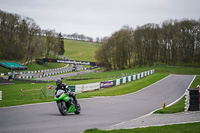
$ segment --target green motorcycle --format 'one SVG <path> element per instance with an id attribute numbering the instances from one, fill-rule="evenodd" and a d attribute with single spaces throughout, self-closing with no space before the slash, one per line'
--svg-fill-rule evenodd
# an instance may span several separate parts
<path id="1" fill-rule="evenodd" d="M 75 112 L 73 113 L 77 114 L 80 114 L 81 110 L 80 104 L 78 102 L 75 106 L 75 103 L 72 97 L 68 97 L 70 96 L 64 92 L 66 91 L 62 90 L 58 90 L 55 95 L 54 98 L 54 99 L 57 103 L 58 108 L 61 114 L 63 115 L 67 115 L 67 113 Z"/>

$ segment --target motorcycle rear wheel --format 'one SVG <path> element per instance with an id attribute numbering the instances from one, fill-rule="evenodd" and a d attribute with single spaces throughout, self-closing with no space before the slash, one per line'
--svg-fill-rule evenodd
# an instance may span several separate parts
<path id="1" fill-rule="evenodd" d="M 65 106 L 65 102 L 63 100 L 62 102 L 58 102 L 57 104 L 59 111 L 62 115 L 67 115 L 67 109 L 68 111 L 66 104 Z"/>

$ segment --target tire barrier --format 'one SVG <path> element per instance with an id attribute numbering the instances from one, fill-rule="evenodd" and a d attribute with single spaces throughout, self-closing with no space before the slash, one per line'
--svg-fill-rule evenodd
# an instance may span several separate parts
<path id="1" fill-rule="evenodd" d="M 186 92 L 185 108 L 185 111 L 189 111 L 187 110 L 192 111 L 198 111 L 199 109 L 199 89 L 190 89 L 192 88 L 186 90 Z"/>
<path id="2" fill-rule="evenodd" d="M 100 82 L 88 84 L 78 85 L 70 85 L 68 86 L 71 90 L 73 92 L 79 93 L 91 91 L 96 90 L 103 88 L 107 88 L 109 87 L 121 85 L 135 80 L 140 79 L 149 75 L 153 74 L 154 72 L 154 70 L 151 70 L 147 71 L 137 74 L 129 76 L 123 77 L 119 79 L 106 81 L 104 82 Z M 46 96 L 54 96 L 55 90 L 55 86 L 49 85 L 48 84 L 46 88 L 46 92 L 48 95 Z M 49 87 L 50 86 L 52 87 Z"/>
<path id="3" fill-rule="evenodd" d="M 140 79 L 149 75 L 153 74 L 155 70 L 151 70 L 147 71 L 137 74 L 129 76 L 123 77 L 119 79 L 113 80 L 113 86 L 116 86 L 127 83 L 128 82 L 129 82 Z"/>
<path id="4" fill-rule="evenodd" d="M 189 109 L 189 102 L 190 98 L 189 91 L 190 90 L 186 89 L 185 96 L 186 101 L 185 99 L 185 105 L 184 109 L 186 109 L 183 111 L 188 111 Z"/>

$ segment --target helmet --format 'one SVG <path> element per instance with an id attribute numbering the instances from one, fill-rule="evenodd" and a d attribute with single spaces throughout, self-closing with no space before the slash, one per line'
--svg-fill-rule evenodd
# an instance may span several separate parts
<path id="1" fill-rule="evenodd" d="M 62 84 L 62 81 L 59 77 L 56 81 L 56 85 L 59 86 Z"/>

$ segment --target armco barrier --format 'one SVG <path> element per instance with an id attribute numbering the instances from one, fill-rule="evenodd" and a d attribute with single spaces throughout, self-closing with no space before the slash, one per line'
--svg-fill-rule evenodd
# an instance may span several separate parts
<path id="1" fill-rule="evenodd" d="M 150 70 L 148 71 L 147 71 L 137 74 L 125 77 L 124 77 L 120 79 L 113 80 L 113 86 L 115 86 L 127 83 L 128 82 L 130 82 L 144 77 L 154 73 L 154 70 Z"/>
<path id="2" fill-rule="evenodd" d="M 101 88 L 108 88 L 106 87 L 116 86 L 139 79 L 152 74 L 154 73 L 154 70 L 150 70 L 150 71 L 143 72 L 138 74 L 124 77 L 119 79 L 113 80 L 111 80 L 103 82 L 100 83 L 100 82 L 88 84 L 78 85 L 67 86 L 71 89 L 71 92 L 75 92 L 78 93 L 90 91 L 95 90 L 97 90 Z M 54 93 L 49 92 L 52 91 L 47 85 L 46 89 L 47 87 L 46 92 L 49 94 L 47 95 L 48 97 L 50 93 L 52 97 L 53 96 L 55 92 L 55 87 L 51 87 L 54 88 Z"/>
<path id="3" fill-rule="evenodd" d="M 107 88 L 113 86 L 113 81 L 112 80 L 110 81 L 101 82 L 100 84 L 100 88 Z"/>
<path id="4" fill-rule="evenodd" d="M 95 83 L 80 85 L 76 85 L 75 88 L 75 92 L 83 92 L 95 90 L 100 89 L 100 82 L 96 83 Z"/>

